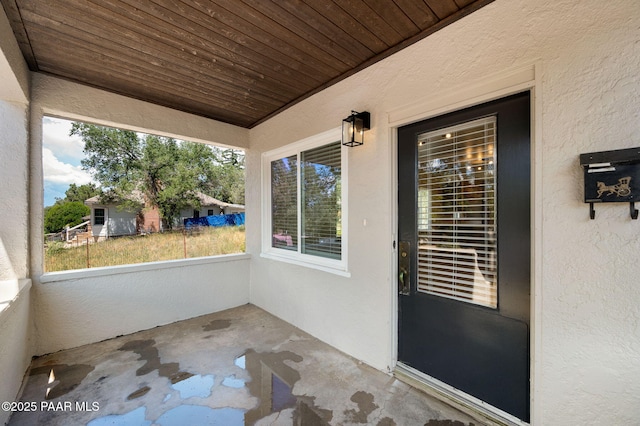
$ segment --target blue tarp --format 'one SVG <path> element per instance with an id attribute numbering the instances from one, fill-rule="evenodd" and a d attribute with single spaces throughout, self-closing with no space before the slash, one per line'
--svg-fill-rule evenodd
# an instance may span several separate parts
<path id="1" fill-rule="evenodd" d="M 214 227 L 231 226 L 239 226 L 245 224 L 245 212 L 241 213 L 237 213 L 222 215 L 214 215 L 197 218 L 192 218 L 184 219 L 184 225 L 186 229 L 196 226 L 210 226 Z"/>

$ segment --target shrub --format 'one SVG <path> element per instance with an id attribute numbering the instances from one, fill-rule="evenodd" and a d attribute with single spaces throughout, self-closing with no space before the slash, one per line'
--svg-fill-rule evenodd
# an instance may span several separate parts
<path id="1" fill-rule="evenodd" d="M 54 205 L 45 209 L 44 223 L 45 233 L 56 233 L 62 231 L 67 226 L 72 227 L 81 223 L 82 223 L 82 218 L 90 214 L 90 209 L 81 202 L 73 201 Z"/>

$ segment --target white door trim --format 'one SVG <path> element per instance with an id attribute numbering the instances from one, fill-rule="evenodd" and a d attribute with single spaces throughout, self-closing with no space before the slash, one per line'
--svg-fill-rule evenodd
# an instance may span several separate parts
<path id="1" fill-rule="evenodd" d="M 531 249 L 532 257 L 531 261 L 530 376 L 530 424 L 535 424 L 536 413 L 541 411 L 537 404 L 539 400 L 535 386 L 539 363 L 541 359 L 541 335 L 536 331 L 541 330 L 542 295 L 541 291 L 542 249 L 542 204 L 536 202 L 542 192 L 540 176 L 542 176 L 541 103 L 540 89 L 541 85 L 541 62 L 534 62 L 527 65 L 507 70 L 471 83 L 448 89 L 441 94 L 431 95 L 418 101 L 387 112 L 389 127 L 389 140 L 392 146 L 390 158 L 392 174 L 394 182 L 391 186 L 392 219 L 391 242 L 393 249 L 391 260 L 392 277 L 390 289 L 392 305 L 391 342 L 391 364 L 389 369 L 400 377 L 409 377 L 404 373 L 407 367 L 398 362 L 398 339 L 397 244 L 398 213 L 397 148 L 397 132 L 399 127 L 447 113 L 477 105 L 527 90 L 531 92 Z M 422 373 L 412 376 L 415 386 L 419 383 L 425 384 L 424 377 L 430 377 Z M 473 397 L 457 390 L 457 398 L 472 403 Z M 505 423 L 522 425 L 526 424 L 517 419 L 518 423 Z M 429 383 L 437 379 L 429 378 Z M 489 405 L 480 401 L 484 406 Z"/>

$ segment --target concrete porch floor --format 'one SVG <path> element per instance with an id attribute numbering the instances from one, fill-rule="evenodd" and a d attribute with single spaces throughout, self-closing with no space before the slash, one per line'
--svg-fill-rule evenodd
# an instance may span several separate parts
<path id="1" fill-rule="evenodd" d="M 470 417 L 388 375 L 364 365 L 285 322 L 252 305 L 244 306 L 40 357 L 33 360 L 24 385 L 19 404 L 8 425 L 224 425 L 338 425 L 361 424 L 386 426 L 395 425 L 464 426 L 474 423 Z"/>

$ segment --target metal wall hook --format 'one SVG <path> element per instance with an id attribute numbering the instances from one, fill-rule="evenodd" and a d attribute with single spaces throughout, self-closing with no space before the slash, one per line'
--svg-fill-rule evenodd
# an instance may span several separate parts
<path id="1" fill-rule="evenodd" d="M 630 202 L 630 215 L 632 220 L 637 220 L 639 216 L 639 210 L 635 208 L 635 202 Z M 590 209 L 590 219 L 593 220 L 595 219 L 595 212 L 594 203 L 589 203 Z"/>

